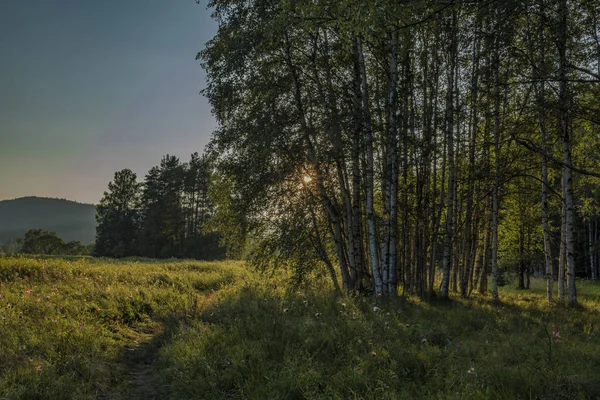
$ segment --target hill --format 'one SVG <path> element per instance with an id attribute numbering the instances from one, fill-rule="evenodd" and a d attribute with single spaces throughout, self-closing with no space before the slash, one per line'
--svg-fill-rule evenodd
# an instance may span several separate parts
<path id="1" fill-rule="evenodd" d="M 83 204 L 68 200 L 38 197 L 25 197 L 16 199 L 0 201 L 0 246 L 18 237 L 22 237 L 29 229 L 38 228 L 56 232 L 64 241 L 79 240 L 86 244 L 94 240 L 96 224 L 95 215 L 95 205 Z"/>

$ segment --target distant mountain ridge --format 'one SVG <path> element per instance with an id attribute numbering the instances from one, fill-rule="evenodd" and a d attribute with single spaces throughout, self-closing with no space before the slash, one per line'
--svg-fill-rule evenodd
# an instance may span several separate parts
<path id="1" fill-rule="evenodd" d="M 55 232 L 65 241 L 79 240 L 86 244 L 95 240 L 96 221 L 95 216 L 95 205 L 80 203 L 64 199 L 37 197 L 32 196 L 0 201 L 0 245 L 22 236 L 30 229 L 37 228 Z"/>

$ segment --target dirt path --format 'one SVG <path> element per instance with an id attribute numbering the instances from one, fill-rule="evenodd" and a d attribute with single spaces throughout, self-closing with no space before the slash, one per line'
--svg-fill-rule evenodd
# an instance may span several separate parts
<path id="1" fill-rule="evenodd" d="M 125 399 L 138 400 L 155 400 L 160 399 L 155 387 L 154 374 L 156 371 L 154 363 L 157 357 L 159 338 L 163 331 L 163 326 L 155 326 L 145 332 L 137 332 L 136 336 L 132 338 L 131 343 L 123 349 L 121 365 L 124 370 L 124 387 Z"/>

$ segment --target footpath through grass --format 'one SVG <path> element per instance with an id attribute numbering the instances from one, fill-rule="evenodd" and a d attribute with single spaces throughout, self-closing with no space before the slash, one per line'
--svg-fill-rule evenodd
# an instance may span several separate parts
<path id="1" fill-rule="evenodd" d="M 209 263 L 189 261 L 112 261 L 86 258 L 70 259 L 0 258 L 0 399 L 217 399 L 295 399 L 352 398 L 577 399 L 600 398 L 600 286 L 580 281 L 578 288 L 582 309 L 572 310 L 545 303 L 543 282 L 535 281 L 530 292 L 501 288 L 502 306 L 492 306 L 487 297 L 456 298 L 449 304 L 431 304 L 413 298 L 389 300 L 376 304 L 373 298 L 336 296 L 326 282 L 317 279 L 310 285 L 292 287 L 282 278 L 268 277 L 247 271 L 242 263 Z"/>

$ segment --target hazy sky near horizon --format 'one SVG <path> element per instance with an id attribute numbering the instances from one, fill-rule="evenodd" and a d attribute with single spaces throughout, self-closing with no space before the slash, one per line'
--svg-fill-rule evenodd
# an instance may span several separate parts
<path id="1" fill-rule="evenodd" d="M 97 203 L 117 169 L 131 168 L 140 180 L 151 167 L 158 164 L 163 154 L 174 154 L 186 162 L 193 151 L 202 152 L 216 124 L 207 101 L 199 92 L 205 85 L 205 75 L 195 56 L 216 32 L 217 27 L 206 7 L 207 1 L 178 0 L 1 0 L 0 9 L 0 200 L 32 195 L 65 198 L 82 202 Z"/>

